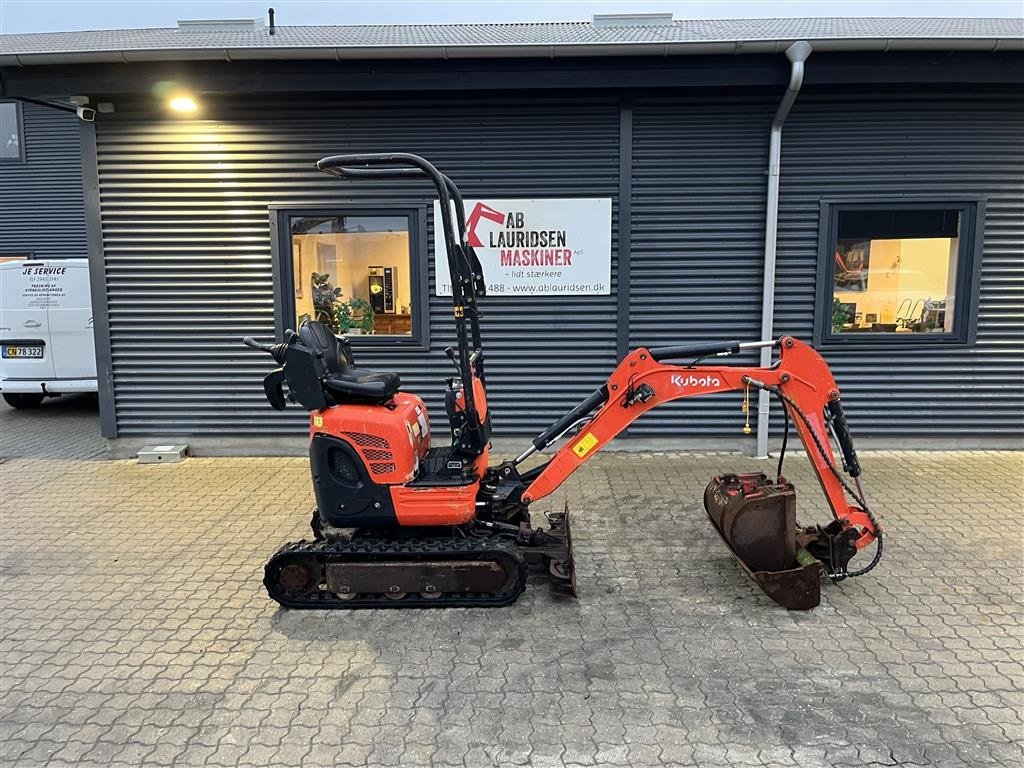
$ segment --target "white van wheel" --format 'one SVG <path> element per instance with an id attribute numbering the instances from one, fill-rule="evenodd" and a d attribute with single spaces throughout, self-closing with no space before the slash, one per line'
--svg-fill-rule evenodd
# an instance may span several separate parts
<path id="1" fill-rule="evenodd" d="M 44 394 L 26 393 L 3 393 L 3 399 L 11 406 L 18 409 L 29 409 L 36 408 L 40 406 L 44 398 Z"/>

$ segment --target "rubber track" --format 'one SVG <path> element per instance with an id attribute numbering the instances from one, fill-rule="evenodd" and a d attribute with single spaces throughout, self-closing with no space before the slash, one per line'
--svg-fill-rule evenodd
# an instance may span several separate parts
<path id="1" fill-rule="evenodd" d="M 301 541 L 284 545 L 270 558 L 265 567 L 264 583 L 270 597 L 284 607 L 294 609 L 318 609 L 500 607 L 513 603 L 525 589 L 528 563 L 512 543 L 489 538 L 436 537 L 419 539 L 358 538 L 351 541 Z M 515 577 L 501 593 L 462 593 L 434 598 L 424 598 L 418 594 L 410 593 L 400 600 L 392 600 L 381 594 L 368 593 L 345 600 L 318 591 L 306 597 L 287 595 L 278 586 L 276 577 L 281 567 L 289 563 L 314 558 L 320 568 L 332 563 L 430 560 L 436 557 L 440 559 L 463 559 L 468 560 L 491 559 L 500 562 L 506 571 L 515 570 Z"/>

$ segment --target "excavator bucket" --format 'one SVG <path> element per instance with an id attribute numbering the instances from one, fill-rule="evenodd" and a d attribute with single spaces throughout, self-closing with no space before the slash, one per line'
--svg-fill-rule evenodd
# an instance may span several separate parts
<path id="1" fill-rule="evenodd" d="M 820 601 L 820 582 L 823 572 L 822 564 L 797 545 L 796 503 L 794 486 L 780 477 L 778 482 L 772 481 L 763 473 L 717 475 L 706 488 L 704 498 L 705 509 L 713 525 L 742 568 L 770 598 L 787 609 L 804 610 L 816 607 Z"/>

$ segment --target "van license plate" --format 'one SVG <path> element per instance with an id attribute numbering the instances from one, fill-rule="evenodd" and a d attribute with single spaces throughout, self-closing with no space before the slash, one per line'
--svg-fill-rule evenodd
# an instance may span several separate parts
<path id="1" fill-rule="evenodd" d="M 3 358 L 11 359 L 12 358 L 43 358 L 43 347 L 34 345 L 32 346 L 8 346 L 4 345 L 0 351 Z"/>

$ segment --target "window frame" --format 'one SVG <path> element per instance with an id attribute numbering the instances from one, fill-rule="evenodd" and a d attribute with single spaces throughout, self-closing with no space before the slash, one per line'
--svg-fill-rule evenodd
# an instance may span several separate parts
<path id="1" fill-rule="evenodd" d="M 429 288 L 427 228 L 427 205 L 403 205 L 379 207 L 341 200 L 310 205 L 274 204 L 269 205 L 275 312 L 275 330 L 279 339 L 287 328 L 294 328 L 296 311 L 294 288 L 294 264 L 292 260 L 290 221 L 292 217 L 315 216 L 405 216 L 409 223 L 410 263 L 411 331 L 410 336 L 390 335 L 347 335 L 354 350 L 379 351 L 392 351 L 396 349 L 429 350 Z"/>
<path id="2" fill-rule="evenodd" d="M 18 145 L 19 153 L 18 157 L 4 157 L 0 156 L 0 163 L 9 164 L 27 164 L 25 141 L 25 134 L 23 112 L 23 108 L 20 101 L 8 99 L 0 99 L 0 104 L 10 104 L 14 105 L 19 143 Z"/>
<path id="3" fill-rule="evenodd" d="M 973 345 L 976 339 L 986 197 L 962 195 L 951 197 L 938 196 L 893 198 L 835 197 L 820 200 L 820 207 L 816 269 L 814 329 L 813 338 L 815 346 L 830 349 L 877 347 L 905 348 L 909 346 L 926 346 L 961 347 Z M 838 231 L 838 216 L 842 210 L 874 210 L 879 209 L 959 209 L 961 215 L 958 242 L 953 333 L 835 333 L 831 325 L 835 264 L 834 254 Z"/>

